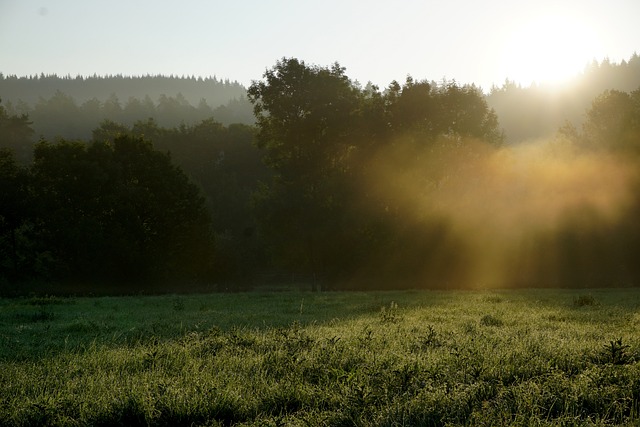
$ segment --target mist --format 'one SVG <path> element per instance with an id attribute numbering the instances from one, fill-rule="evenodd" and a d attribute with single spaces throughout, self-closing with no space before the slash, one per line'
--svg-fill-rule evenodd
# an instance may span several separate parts
<path id="1" fill-rule="evenodd" d="M 520 144 L 496 147 L 478 140 L 444 138 L 421 147 L 412 142 L 398 141 L 377 153 L 369 165 L 373 172 L 364 186 L 375 191 L 377 198 L 397 204 L 399 214 L 395 219 L 418 236 L 433 237 L 436 229 L 438 238 L 428 243 L 437 245 L 432 251 L 439 252 L 440 273 L 434 278 L 433 253 L 425 254 L 424 282 L 440 281 L 446 286 L 481 288 L 524 286 L 571 286 L 575 282 L 585 285 L 620 285 L 623 280 L 624 262 L 617 258 L 616 248 L 623 244 L 615 234 L 622 222 L 626 221 L 634 208 L 633 191 L 638 180 L 637 162 L 631 158 L 608 152 L 588 150 L 560 137 Z M 423 246 L 413 241 L 417 252 Z"/>

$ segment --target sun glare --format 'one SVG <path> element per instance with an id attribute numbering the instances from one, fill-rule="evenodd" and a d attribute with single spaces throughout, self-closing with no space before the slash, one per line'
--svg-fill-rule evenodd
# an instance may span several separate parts
<path id="1" fill-rule="evenodd" d="M 559 84 L 567 81 L 581 72 L 590 60 L 595 57 L 597 40 L 593 33 L 586 25 L 570 17 L 562 16 L 548 15 L 533 19 L 515 30 L 511 35 L 511 39 L 505 53 L 504 62 L 504 67 L 507 78 L 528 87 L 531 83 L 550 84 Z"/>

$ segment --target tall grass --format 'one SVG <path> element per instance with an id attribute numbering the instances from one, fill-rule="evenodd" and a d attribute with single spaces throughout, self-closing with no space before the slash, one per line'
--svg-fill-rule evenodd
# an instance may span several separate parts
<path id="1" fill-rule="evenodd" d="M 490 425 L 637 425 L 640 421 L 640 333 L 640 294 L 637 290 L 591 291 L 589 304 L 575 304 L 582 294 L 576 291 L 545 291 L 337 293 L 333 294 L 289 293 L 148 297 L 0 300 L 0 425 L 309 425 L 313 426 Z"/>

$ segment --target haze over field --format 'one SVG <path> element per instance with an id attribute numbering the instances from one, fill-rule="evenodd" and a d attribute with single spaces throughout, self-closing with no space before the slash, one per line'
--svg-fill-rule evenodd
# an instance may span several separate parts
<path id="1" fill-rule="evenodd" d="M 406 215 L 399 219 L 409 228 L 420 229 L 430 222 L 439 221 L 443 224 L 444 238 L 433 239 L 436 250 L 446 254 L 453 246 L 462 255 L 462 263 L 457 256 L 452 260 L 451 269 L 460 269 L 460 275 L 453 277 L 472 287 L 502 287 L 524 282 L 545 286 L 557 284 L 557 276 L 563 267 L 562 243 L 549 244 L 549 239 L 562 239 L 563 232 L 580 236 L 610 232 L 632 210 L 639 176 L 636 157 L 580 149 L 563 137 L 495 148 L 477 141 L 464 141 L 463 148 L 450 146 L 444 141 L 436 150 L 431 146 L 418 150 L 396 145 L 382 150 L 371 166 L 375 171 L 373 179 L 365 184 L 362 191 L 378 191 L 381 198 L 396 201 Z M 578 264 L 600 263 L 605 260 L 597 254 L 581 253 L 579 249 L 575 252 Z"/>

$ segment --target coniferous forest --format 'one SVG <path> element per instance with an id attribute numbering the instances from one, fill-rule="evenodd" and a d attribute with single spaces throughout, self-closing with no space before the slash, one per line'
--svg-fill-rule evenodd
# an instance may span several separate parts
<path id="1" fill-rule="evenodd" d="M 293 58 L 282 58 L 247 88 L 227 80 L 168 77 L 110 77 L 0 76 L 0 291 L 7 295 L 35 293 L 82 293 L 86 294 L 248 289 L 272 283 L 304 284 L 315 289 L 364 289 L 534 287 L 615 287 L 640 285 L 639 169 L 640 155 L 640 60 L 636 54 L 627 61 L 592 63 L 577 80 L 558 90 L 543 86 L 521 87 L 508 81 L 485 94 L 478 86 L 408 78 L 381 88 L 352 81 L 341 65 L 318 66 Z"/>

